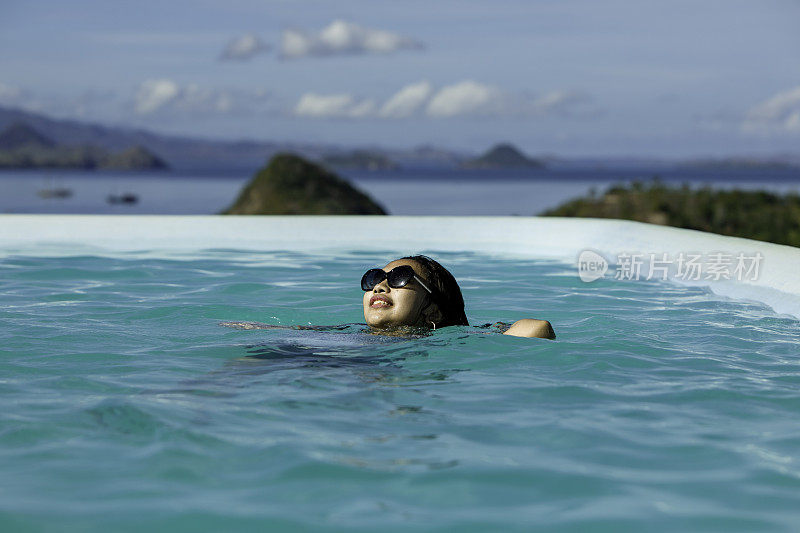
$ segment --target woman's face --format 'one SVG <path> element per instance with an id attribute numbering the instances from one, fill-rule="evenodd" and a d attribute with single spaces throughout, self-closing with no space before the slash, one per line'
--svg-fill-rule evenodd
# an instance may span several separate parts
<path id="1" fill-rule="evenodd" d="M 425 319 L 422 312 L 430 302 L 427 291 L 414 278 L 401 288 L 392 288 L 388 286 L 388 281 L 385 279 L 371 290 L 364 293 L 363 302 L 365 321 L 370 326 L 380 328 L 405 325 L 412 326 L 425 325 Z M 424 280 L 426 279 L 419 264 L 411 260 L 400 259 L 387 264 L 382 270 L 388 272 L 397 266 L 408 265 L 413 269 L 417 276 Z"/>

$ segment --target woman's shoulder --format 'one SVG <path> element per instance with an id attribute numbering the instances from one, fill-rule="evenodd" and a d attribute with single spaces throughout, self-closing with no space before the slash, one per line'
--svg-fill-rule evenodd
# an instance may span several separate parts
<path id="1" fill-rule="evenodd" d="M 322 326 L 314 325 L 277 325 L 246 321 L 224 321 L 219 323 L 220 326 L 246 330 L 261 329 L 303 330 L 324 331 L 335 331 L 346 330 L 354 326 L 363 326 L 363 324 L 352 323 L 337 325 L 326 325 Z"/>
<path id="2" fill-rule="evenodd" d="M 509 326 L 502 334 L 520 337 L 530 337 L 550 339 L 552 340 L 557 338 L 550 322 L 546 320 L 534 319 L 520 319 Z"/>
<path id="3" fill-rule="evenodd" d="M 556 338 L 550 321 L 535 319 L 521 319 L 512 323 L 499 321 L 492 323 L 486 323 L 475 327 L 482 329 L 487 329 L 499 333 L 513 336 L 526 337 L 546 338 L 551 340 Z"/>

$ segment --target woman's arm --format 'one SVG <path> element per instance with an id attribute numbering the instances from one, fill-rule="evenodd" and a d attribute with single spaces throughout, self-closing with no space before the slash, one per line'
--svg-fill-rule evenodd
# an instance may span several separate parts
<path id="1" fill-rule="evenodd" d="M 342 330 L 346 329 L 354 323 L 331 326 L 297 325 L 286 326 L 282 325 L 275 325 L 256 322 L 237 321 L 235 322 L 220 322 L 218 325 L 231 328 L 251 330 L 252 329 L 281 329 L 304 330 L 327 331 Z"/>
<path id="2" fill-rule="evenodd" d="M 549 339 L 557 338 L 551 324 L 547 320 L 527 319 L 522 319 L 513 323 L 510 328 L 502 334 L 520 337 L 533 337 Z"/>
<path id="3" fill-rule="evenodd" d="M 292 329 L 288 326 L 273 325 L 255 322 L 235 321 L 237 322 L 220 322 L 219 325 L 221 326 L 239 329 Z"/>

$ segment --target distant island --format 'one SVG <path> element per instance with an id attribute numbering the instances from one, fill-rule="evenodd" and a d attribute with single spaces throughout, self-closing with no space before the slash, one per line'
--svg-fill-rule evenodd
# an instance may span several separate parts
<path id="1" fill-rule="evenodd" d="M 51 168 L 93 170 L 163 170 L 168 169 L 167 163 L 142 146 L 133 146 L 122 151 L 114 152 L 94 145 L 60 145 L 38 131 L 26 123 L 17 122 L 12 124 L 0 133 L 0 169 L 24 169 Z"/>
<path id="2" fill-rule="evenodd" d="M 388 170 L 398 170 L 400 166 L 383 153 L 377 151 L 367 150 L 355 150 L 349 152 L 325 155 L 322 160 L 322 164 L 334 168 L 352 170 L 385 171 Z"/>
<path id="3" fill-rule="evenodd" d="M 528 158 L 514 146 L 510 144 L 505 143 L 496 145 L 479 157 L 464 162 L 459 166 L 466 169 L 487 169 L 510 168 L 544 168 L 544 163 L 540 160 Z"/>
<path id="4" fill-rule="evenodd" d="M 669 187 L 655 179 L 652 183 L 635 182 L 630 185 L 619 185 L 611 188 L 603 194 L 590 193 L 589 196 L 569 201 L 556 208 L 543 212 L 541 216 L 608 218 L 632 220 L 752 239 L 800 247 L 800 195 L 794 193 L 779 195 L 763 191 L 715 190 L 708 187 L 693 189 L 686 185 L 679 187 Z"/>
<path id="5" fill-rule="evenodd" d="M 222 213 L 237 215 L 384 215 L 388 213 L 369 196 L 353 187 L 349 182 L 320 166 L 291 153 L 279 153 L 272 158 L 266 167 L 262 168 L 242 190 L 233 204 Z"/>

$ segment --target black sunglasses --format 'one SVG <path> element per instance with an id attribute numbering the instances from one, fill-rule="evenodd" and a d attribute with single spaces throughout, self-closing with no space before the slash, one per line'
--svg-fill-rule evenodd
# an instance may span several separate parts
<path id="1" fill-rule="evenodd" d="M 381 269 L 370 269 L 362 276 L 361 283 L 362 290 L 367 291 L 373 290 L 375 286 L 386 279 L 390 288 L 400 288 L 404 287 L 413 279 L 417 281 L 425 290 L 433 296 L 433 292 L 425 282 L 418 276 L 410 266 L 406 265 L 401 265 L 387 272 Z"/>

